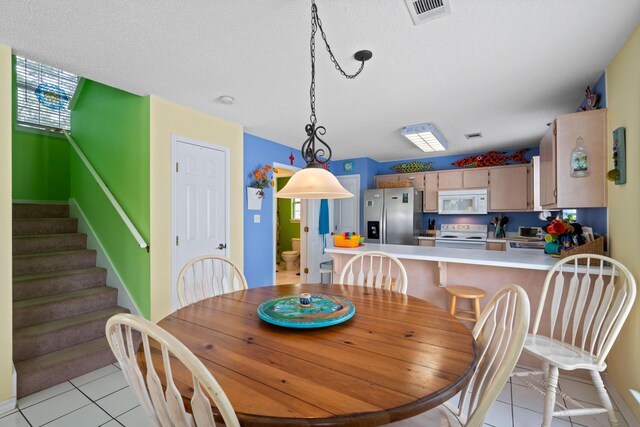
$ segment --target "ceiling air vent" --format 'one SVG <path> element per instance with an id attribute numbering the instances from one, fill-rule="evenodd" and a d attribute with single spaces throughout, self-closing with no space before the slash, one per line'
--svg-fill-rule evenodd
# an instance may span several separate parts
<path id="1" fill-rule="evenodd" d="M 465 134 L 466 139 L 471 139 L 482 138 L 482 133 L 478 132 L 474 133 Z"/>
<path id="2" fill-rule="evenodd" d="M 405 1 L 415 25 L 421 24 L 427 21 L 450 13 L 449 0 L 405 0 Z"/>

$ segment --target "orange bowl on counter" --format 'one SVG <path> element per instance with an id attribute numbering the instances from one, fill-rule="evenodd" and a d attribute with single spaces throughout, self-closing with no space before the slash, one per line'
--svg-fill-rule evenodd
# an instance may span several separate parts
<path id="1" fill-rule="evenodd" d="M 360 242 L 360 235 L 352 235 L 348 238 L 341 234 L 333 236 L 334 242 L 334 246 L 339 247 L 355 247 L 359 246 Z"/>

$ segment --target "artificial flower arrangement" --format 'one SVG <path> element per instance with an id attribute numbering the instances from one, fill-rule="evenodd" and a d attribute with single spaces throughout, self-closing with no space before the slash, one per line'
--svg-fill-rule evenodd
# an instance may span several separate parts
<path id="1" fill-rule="evenodd" d="M 254 180 L 248 187 L 256 188 L 260 190 L 258 193 L 260 198 L 264 198 L 264 189 L 275 186 L 275 181 L 273 175 L 278 173 L 278 170 L 267 164 L 264 167 L 256 169 L 253 173 Z M 271 177 L 269 177 L 269 173 L 272 173 Z"/>

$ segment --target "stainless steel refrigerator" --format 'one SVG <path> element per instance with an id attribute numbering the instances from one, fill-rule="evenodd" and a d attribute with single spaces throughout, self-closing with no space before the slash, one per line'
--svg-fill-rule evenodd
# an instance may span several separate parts
<path id="1" fill-rule="evenodd" d="M 373 189 L 364 191 L 364 208 L 365 242 L 387 244 L 418 245 L 417 237 L 421 231 L 423 222 L 422 203 L 422 191 L 418 191 L 411 188 L 388 188 L 386 189 Z"/>

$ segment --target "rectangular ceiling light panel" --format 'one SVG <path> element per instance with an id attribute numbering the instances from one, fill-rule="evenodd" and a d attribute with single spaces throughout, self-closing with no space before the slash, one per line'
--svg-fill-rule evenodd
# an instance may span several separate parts
<path id="1" fill-rule="evenodd" d="M 447 142 L 435 126 L 428 124 L 421 124 L 419 125 L 407 126 L 401 130 L 401 134 L 408 139 L 424 152 L 445 151 L 448 147 Z"/>

